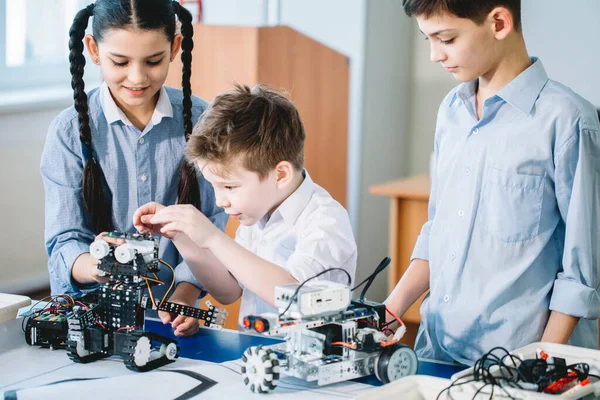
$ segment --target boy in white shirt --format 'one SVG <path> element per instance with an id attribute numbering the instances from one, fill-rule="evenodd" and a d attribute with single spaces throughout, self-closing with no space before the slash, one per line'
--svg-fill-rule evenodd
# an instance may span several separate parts
<path id="1" fill-rule="evenodd" d="M 280 285 L 303 281 L 329 268 L 343 268 L 354 279 L 357 257 L 357 250 L 347 211 L 322 188 L 313 182 L 304 166 L 304 148 L 305 132 L 298 111 L 289 99 L 277 91 L 260 86 L 250 87 L 237 85 L 234 89 L 217 96 L 200 118 L 188 143 L 185 152 L 187 161 L 198 168 L 215 189 L 216 203 L 231 217 L 241 221 L 234 241 L 218 229 L 196 208 L 185 205 L 163 206 L 157 203 L 149 203 L 139 208 L 134 215 L 134 225 L 141 232 L 151 231 L 171 238 L 197 279 L 216 300 L 224 304 L 233 303 L 242 295 L 239 324 L 244 317 L 274 310 L 274 287 Z M 331 271 L 318 278 L 348 284 L 348 277 L 340 271 Z M 164 323 L 169 321 L 169 314 L 161 314 Z"/>

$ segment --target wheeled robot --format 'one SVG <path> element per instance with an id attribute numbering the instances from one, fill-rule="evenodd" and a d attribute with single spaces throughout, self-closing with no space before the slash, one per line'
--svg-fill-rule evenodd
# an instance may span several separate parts
<path id="1" fill-rule="evenodd" d="M 143 329 L 146 308 L 202 319 L 205 327 L 221 329 L 227 317 L 227 310 L 215 307 L 207 300 L 207 310 L 182 305 L 166 301 L 174 285 L 176 273 L 171 266 L 158 258 L 158 238 L 148 234 L 133 234 L 117 232 L 111 232 L 106 235 L 115 239 L 123 239 L 124 243 L 118 246 L 99 239 L 90 245 L 90 254 L 98 260 L 98 269 L 110 280 L 91 294 L 92 301 L 76 301 L 65 295 L 40 310 L 34 310 L 29 316 L 25 334 L 28 344 L 46 346 L 49 342 L 56 347 L 63 344 L 72 360 L 79 363 L 87 363 L 109 356 L 121 356 L 128 369 L 140 372 L 148 371 L 172 362 L 178 358 L 179 347 L 177 341 Z M 173 269 L 173 279 L 162 300 L 154 297 L 152 286 L 165 284 L 158 278 L 159 262 Z M 56 339 L 66 320 L 67 333 L 58 339 L 51 340 L 48 335 Z M 61 321 L 59 326 L 54 321 Z"/>
<path id="2" fill-rule="evenodd" d="M 386 305 L 363 299 L 364 291 L 360 299 L 350 300 L 350 287 L 342 284 L 324 281 L 314 283 L 297 283 L 279 286 L 275 290 L 275 303 L 280 313 L 267 313 L 255 316 L 247 316 L 242 320 L 246 329 L 268 336 L 286 335 L 284 343 L 267 347 L 259 346 L 247 348 L 242 358 L 242 375 L 247 388 L 256 393 L 266 393 L 276 388 L 280 375 L 284 374 L 322 385 L 373 375 L 384 383 L 417 373 L 418 361 L 415 352 L 409 347 L 398 342 L 405 329 L 400 319 L 393 317 L 401 324 L 396 334 L 388 330 L 389 323 L 386 324 Z"/>

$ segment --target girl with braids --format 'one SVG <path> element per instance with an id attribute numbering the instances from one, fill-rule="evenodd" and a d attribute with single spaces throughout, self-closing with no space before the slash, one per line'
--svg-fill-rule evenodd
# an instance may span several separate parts
<path id="1" fill-rule="evenodd" d="M 46 216 L 45 238 L 52 294 L 68 294 L 80 297 L 106 280 L 99 273 L 96 260 L 89 254 L 89 246 L 101 233 L 113 230 L 136 232 L 131 218 L 138 207 L 150 201 L 156 201 L 164 204 L 189 203 L 201 210 L 219 229 L 223 229 L 227 220 L 226 214 L 216 205 L 213 187 L 183 161 L 183 151 L 194 124 L 206 107 L 206 102 L 192 95 L 190 86 L 192 38 L 193 31 L 190 13 L 175 0 L 98 0 L 77 13 L 69 33 L 71 82 L 74 92 L 74 106 L 62 112 L 50 125 L 41 163 L 41 172 L 45 188 Z M 203 291 L 170 240 L 162 238 L 159 257 L 176 268 L 177 285 L 169 300 L 192 306 Z M 85 58 L 83 54 L 84 41 L 94 63 L 100 65 L 103 81 L 101 87 L 85 93 L 84 74 Z M 180 49 L 183 66 L 183 91 L 164 86 L 169 66 Z M 180 316 L 171 321 L 171 315 L 161 313 L 162 322 L 172 322 L 176 335 L 194 334 L 198 327 L 196 320 Z M 162 267 L 160 279 L 168 283 L 172 280 L 171 271 Z M 89 18 L 93 17 L 93 34 L 85 36 Z M 155 294 L 162 298 L 166 285 L 157 287 Z M 176 32 L 176 17 L 181 23 L 181 34 Z"/>

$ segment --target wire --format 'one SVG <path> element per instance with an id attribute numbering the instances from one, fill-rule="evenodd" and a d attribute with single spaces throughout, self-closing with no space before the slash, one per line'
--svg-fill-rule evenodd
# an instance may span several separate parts
<path id="1" fill-rule="evenodd" d="M 368 283 L 362 291 L 360 296 L 360 300 L 364 300 L 364 297 L 367 291 L 373 282 L 376 276 L 381 272 L 389 265 L 391 261 L 390 257 L 386 256 L 369 276 L 359 284 L 350 290 L 354 291 L 365 283 L 368 282 Z"/>
<path id="2" fill-rule="evenodd" d="M 589 364 L 583 363 L 578 363 L 567 365 L 562 364 L 562 370 L 558 364 L 548 363 L 542 359 L 523 360 L 501 347 L 495 347 L 475 362 L 472 373 L 461 377 L 457 379 L 439 393 L 437 399 L 445 392 L 448 391 L 448 397 L 452 398 L 450 392 L 452 388 L 472 382 L 480 382 L 484 384 L 474 393 L 473 400 L 486 388 L 491 387 L 489 398 L 493 398 L 497 386 L 509 398 L 514 399 L 506 389 L 508 387 L 539 392 L 549 393 L 553 390 L 562 389 L 556 384 L 565 378 L 576 378 L 580 382 L 590 377 L 600 379 L 597 375 L 589 374 Z M 541 372 L 532 374 L 531 370 L 540 367 L 539 363 L 543 363 Z M 499 351 L 505 353 L 501 357 L 493 353 Z"/>
<path id="3" fill-rule="evenodd" d="M 145 276 L 141 276 L 141 278 L 145 280 L 154 282 L 160 284 L 164 284 L 164 282 L 163 281 L 152 278 Z"/>
<path id="4" fill-rule="evenodd" d="M 348 286 L 350 286 L 352 280 L 350 274 L 345 270 L 341 268 L 329 268 L 317 274 L 312 277 L 305 280 L 298 286 L 291 297 L 287 306 L 284 311 L 279 314 L 278 318 L 280 318 L 288 311 L 295 299 L 298 293 L 302 286 L 311 280 L 316 278 L 328 272 L 337 270 L 345 273 L 348 279 Z"/>
<path id="5" fill-rule="evenodd" d="M 154 298 L 153 293 L 148 280 L 145 280 L 148 290 L 152 303 L 155 309 L 157 306 Z"/>
<path id="6" fill-rule="evenodd" d="M 158 306 L 158 307 L 162 306 L 162 305 L 169 296 L 174 285 L 176 278 L 176 274 L 174 268 L 169 264 L 160 258 L 158 261 L 163 264 L 170 268 L 172 272 L 172 280 L 171 284 L 169 288 L 161 300 Z"/>
<path id="7" fill-rule="evenodd" d="M 332 342 L 331 345 L 336 346 L 342 346 L 351 349 L 356 350 L 357 348 L 356 344 L 354 344 L 343 342 Z"/>
<path id="8" fill-rule="evenodd" d="M 387 306 L 386 305 L 386 310 L 395 320 L 396 321 L 402 326 L 404 326 L 405 325 L 401 319 L 392 312 L 391 312 Z"/>

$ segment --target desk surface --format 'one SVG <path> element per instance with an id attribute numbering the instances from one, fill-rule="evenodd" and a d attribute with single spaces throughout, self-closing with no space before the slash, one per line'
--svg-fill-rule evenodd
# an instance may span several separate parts
<path id="1" fill-rule="evenodd" d="M 418 200 L 428 200 L 431 187 L 430 177 L 426 175 L 418 175 L 420 176 L 415 176 L 375 185 L 369 187 L 369 191 L 371 194 L 402 198 L 406 198 Z"/>
<path id="2" fill-rule="evenodd" d="M 180 348 L 180 356 L 182 357 L 218 363 L 239 359 L 247 348 L 251 346 L 275 344 L 281 341 L 275 339 L 247 334 L 230 330 L 219 331 L 201 328 L 196 336 L 183 338 L 175 337 L 169 325 L 164 325 L 158 320 L 146 319 L 146 326 L 147 330 L 178 340 Z M 449 378 L 455 373 L 463 369 L 463 368 L 450 364 L 425 360 L 420 360 L 418 374 L 434 376 L 444 378 Z M 374 376 L 360 379 L 356 381 L 375 385 L 382 385 Z"/>
<path id="3" fill-rule="evenodd" d="M 90 368 L 96 368 L 94 374 L 101 377 L 120 376 L 124 374 L 136 374 L 124 368 L 120 359 L 109 358 L 96 363 L 84 364 L 75 364 L 69 360 L 63 350 L 52 351 L 35 346 L 31 347 L 25 343 L 20 320 L 13 320 L 0 323 L 0 392 L 22 388 L 41 388 L 49 382 L 75 381 L 83 378 L 88 379 Z M 201 363 L 206 361 L 218 363 L 239 359 L 248 346 L 275 344 L 279 340 L 227 330 L 219 331 L 201 328 L 198 334 L 192 337 L 175 338 L 169 325 L 163 325 L 160 321 L 147 319 L 145 329 L 179 340 L 181 359 L 173 364 L 169 364 L 169 368 L 200 368 L 201 373 L 209 377 L 229 369 L 230 363 L 221 364 Z M 357 390 L 365 390 L 363 385 L 359 387 L 355 385 L 364 384 L 376 386 L 381 385 L 375 377 L 365 377 L 357 380 L 325 387 L 313 387 L 309 396 L 315 396 L 315 392 L 332 396 L 316 396 L 326 398 L 339 398 L 336 393 L 345 385 L 350 391 L 344 397 L 351 398 L 358 394 Z M 420 360 L 419 374 L 448 378 L 461 369 L 454 365 Z M 222 394 L 229 390 L 237 395 L 249 393 L 239 378 L 239 372 L 226 381 L 232 383 L 212 390 Z M 281 385 L 281 390 L 293 388 L 302 399 L 304 389 L 291 381 Z M 192 360 L 202 360 L 197 364 Z M 218 383 L 224 380 L 215 379 Z"/>

